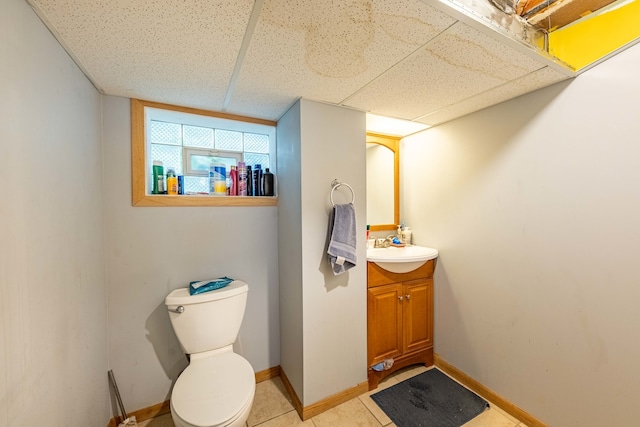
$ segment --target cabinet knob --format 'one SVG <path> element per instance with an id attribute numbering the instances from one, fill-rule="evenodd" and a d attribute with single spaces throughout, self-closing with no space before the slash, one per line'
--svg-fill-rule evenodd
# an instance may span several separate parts
<path id="1" fill-rule="evenodd" d="M 403 300 L 403 296 L 399 296 L 398 298 L 401 302 Z"/>
<path id="2" fill-rule="evenodd" d="M 408 300 L 410 300 L 410 296 L 408 293 L 406 296 L 407 301 Z"/>

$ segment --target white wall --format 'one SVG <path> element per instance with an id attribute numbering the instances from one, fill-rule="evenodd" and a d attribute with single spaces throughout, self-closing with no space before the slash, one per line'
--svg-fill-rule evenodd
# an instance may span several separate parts
<path id="1" fill-rule="evenodd" d="M 283 196 L 278 203 L 281 215 L 298 216 L 285 226 L 283 216 L 280 226 L 280 237 L 281 302 L 288 301 L 298 307 L 283 307 L 282 338 L 283 369 L 289 378 L 303 404 L 307 406 L 366 381 L 366 264 L 365 241 L 366 218 L 365 129 L 365 113 L 302 99 L 280 120 L 278 146 L 281 162 L 280 191 L 286 189 L 300 193 Z M 334 178 L 350 185 L 354 189 L 358 228 L 357 266 L 342 275 L 334 276 L 327 261 L 326 249 L 329 214 L 332 208 L 330 200 L 331 183 Z M 351 199 L 351 193 L 343 186 L 334 193 L 335 203 L 348 203 Z M 302 330 L 292 327 L 291 323 L 301 321 Z M 298 165 L 287 168 L 285 159 Z M 286 186 L 286 179 L 300 184 Z M 295 250 L 300 247 L 301 255 L 295 254 Z"/>
<path id="2" fill-rule="evenodd" d="M 291 108 L 278 122 L 277 130 L 278 180 L 278 252 L 279 274 L 280 332 L 281 367 L 298 397 L 302 399 L 304 378 L 303 365 L 303 307 L 302 264 L 302 219 L 301 208 L 302 200 L 301 177 L 301 135 L 300 102 L 296 102 Z"/>
<path id="3" fill-rule="evenodd" d="M 172 289 L 188 286 L 188 282 L 226 276 L 249 283 L 248 301 L 243 323 L 235 349 L 251 363 L 256 372 L 280 365 L 277 239 L 277 207 L 202 207 L 144 208 L 131 206 L 131 176 L 130 99 L 114 97 L 104 97 L 104 142 L 106 261 L 109 305 L 109 348 L 110 364 L 116 374 L 125 406 L 134 410 L 156 404 L 169 399 L 171 386 L 187 363 L 171 327 L 163 300 Z"/>
<path id="4" fill-rule="evenodd" d="M 0 402 L 0 426 L 104 426 L 110 418 L 106 329 L 107 325 L 103 241 L 101 144 L 101 107 L 99 94 L 23 0 L 7 0 L 2 3 L 0 17 L 0 177 L 3 199 L 0 205 Z"/>
<path id="5" fill-rule="evenodd" d="M 435 350 L 442 358 L 544 422 L 554 426 L 629 426 L 638 424 L 633 410 L 640 392 L 640 343 L 637 339 L 640 323 L 637 306 L 640 299 L 640 272 L 637 259 L 640 236 L 640 138 L 638 134 L 640 45 L 635 46 L 567 83 L 561 83 L 443 125 L 402 141 L 403 214 L 418 244 L 439 248 L 441 254 L 435 274 Z"/>
<path id="6" fill-rule="evenodd" d="M 366 353 L 366 194 L 366 115 L 362 112 L 301 99 L 302 162 L 302 213 L 303 283 L 304 397 L 305 406 L 364 382 L 367 378 Z M 326 249 L 329 214 L 332 209 L 330 199 L 331 183 L 333 179 L 350 184 L 355 194 L 356 221 L 358 225 L 357 266 L 338 276 L 334 276 L 327 261 Z M 348 203 L 352 194 L 343 187 L 334 192 L 334 203 Z"/>

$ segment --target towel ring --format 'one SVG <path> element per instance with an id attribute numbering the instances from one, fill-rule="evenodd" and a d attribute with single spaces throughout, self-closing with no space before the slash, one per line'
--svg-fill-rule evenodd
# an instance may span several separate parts
<path id="1" fill-rule="evenodd" d="M 337 179 L 334 179 L 331 184 L 332 187 L 330 195 L 330 199 L 333 206 L 335 206 L 335 204 L 333 198 L 333 194 L 336 189 L 342 186 L 345 186 L 350 190 L 351 194 L 351 203 L 353 204 L 355 200 L 355 194 L 352 188 L 349 184 L 339 182 Z"/>

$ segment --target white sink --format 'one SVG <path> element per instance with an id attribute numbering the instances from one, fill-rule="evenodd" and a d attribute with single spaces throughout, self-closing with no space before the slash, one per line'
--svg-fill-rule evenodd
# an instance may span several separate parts
<path id="1" fill-rule="evenodd" d="M 373 262 L 382 268 L 393 273 L 406 273 L 414 270 L 420 267 L 428 261 L 437 257 L 439 252 L 433 248 L 415 246 L 395 247 L 391 246 L 387 248 L 371 248 L 367 249 L 367 261 Z"/>

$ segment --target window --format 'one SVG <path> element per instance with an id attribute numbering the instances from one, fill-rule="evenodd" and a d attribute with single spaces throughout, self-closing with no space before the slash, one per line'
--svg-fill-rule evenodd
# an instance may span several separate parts
<path id="1" fill-rule="evenodd" d="M 132 99 L 131 103 L 132 141 L 132 202 L 134 206 L 248 206 L 275 205 L 278 201 L 273 197 L 243 197 L 235 196 L 221 197 L 209 196 L 209 167 L 212 161 L 226 163 L 228 172 L 230 165 L 236 165 L 241 161 L 253 167 L 259 163 L 264 171 L 267 166 L 275 175 L 275 122 L 206 111 Z M 170 168 L 184 177 L 185 195 L 173 196 L 152 194 L 152 165 L 154 160 L 162 161 L 165 173 Z"/>

